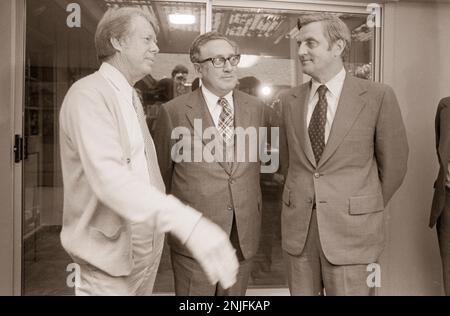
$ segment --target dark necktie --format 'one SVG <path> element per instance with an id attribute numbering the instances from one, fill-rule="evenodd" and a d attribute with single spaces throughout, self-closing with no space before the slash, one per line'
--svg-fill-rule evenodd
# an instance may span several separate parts
<path id="1" fill-rule="evenodd" d="M 327 105 L 328 107 L 326 96 L 327 88 L 325 85 L 321 85 L 318 89 L 319 99 L 314 109 L 310 122 L 308 130 L 309 135 L 314 155 L 317 163 L 319 162 L 325 147 L 325 127 L 327 116 Z"/>

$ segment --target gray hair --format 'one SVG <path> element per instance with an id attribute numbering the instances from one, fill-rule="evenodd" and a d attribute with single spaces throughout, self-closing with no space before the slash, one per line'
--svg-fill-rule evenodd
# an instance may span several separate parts
<path id="1" fill-rule="evenodd" d="M 122 39 L 129 36 L 132 21 L 134 17 L 140 16 L 146 19 L 152 26 L 156 34 L 159 32 L 159 27 L 156 18 L 149 13 L 137 7 L 127 6 L 129 7 L 111 8 L 108 9 L 98 24 L 95 36 L 95 45 L 98 59 L 102 62 L 108 60 L 116 53 L 116 49 L 111 45 L 111 38 Z"/>
<path id="2" fill-rule="evenodd" d="M 350 50 L 351 42 L 351 33 L 348 27 L 337 15 L 329 13 L 312 13 L 310 14 L 302 15 L 298 20 L 297 26 L 299 30 L 304 26 L 311 23 L 316 22 L 321 22 L 323 30 L 324 35 L 328 42 L 330 46 L 337 41 L 340 40 L 344 41 L 345 47 L 341 56 L 342 60 L 344 61 L 348 58 Z"/>
<path id="3" fill-rule="evenodd" d="M 191 46 L 190 51 L 190 59 L 192 63 L 196 63 L 200 61 L 200 48 L 207 43 L 214 40 L 224 40 L 228 42 L 234 49 L 235 53 L 239 53 L 239 48 L 237 44 L 233 41 L 227 38 L 227 37 L 220 33 L 215 31 L 211 31 L 200 35 L 195 38 Z"/>

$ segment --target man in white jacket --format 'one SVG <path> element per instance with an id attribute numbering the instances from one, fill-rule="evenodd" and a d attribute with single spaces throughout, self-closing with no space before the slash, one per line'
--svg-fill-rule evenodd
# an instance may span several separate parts
<path id="1" fill-rule="evenodd" d="M 226 289 L 235 283 L 238 265 L 235 253 L 226 234 L 217 226 L 203 217 L 197 211 L 166 195 L 155 152 L 153 141 L 146 126 L 142 107 L 133 85 L 151 72 L 155 55 L 159 50 L 156 44 L 157 23 L 154 17 L 137 8 L 123 7 L 119 9 L 109 9 L 99 23 L 95 37 L 97 55 L 102 64 L 99 71 L 76 82 L 67 93 L 60 112 L 60 136 L 62 167 L 64 186 L 64 211 L 61 237 L 62 245 L 80 267 L 80 276 L 75 289 L 76 295 L 151 295 L 162 251 L 165 232 L 170 232 L 189 248 L 200 263 L 212 283 L 220 282 Z"/>

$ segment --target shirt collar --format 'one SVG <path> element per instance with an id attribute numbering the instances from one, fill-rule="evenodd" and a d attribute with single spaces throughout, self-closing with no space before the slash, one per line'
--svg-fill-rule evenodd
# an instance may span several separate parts
<path id="1" fill-rule="evenodd" d="M 123 74 L 116 68 L 107 62 L 103 62 L 99 70 L 99 71 L 105 78 L 109 82 L 110 82 L 115 91 L 123 95 L 132 99 L 133 93 L 133 88 L 128 82 Z"/>
<path id="2" fill-rule="evenodd" d="M 213 106 L 217 105 L 217 103 L 220 98 L 209 90 L 203 85 L 201 87 L 203 95 L 209 104 L 209 105 Z M 233 90 L 224 96 L 224 97 L 228 102 L 233 109 Z"/>
<path id="3" fill-rule="evenodd" d="M 346 72 L 344 67 L 343 67 L 340 72 L 327 82 L 325 84 L 328 90 L 333 96 L 337 97 L 340 95 L 346 75 Z M 322 84 L 314 79 L 311 79 L 311 98 L 314 96 L 317 90 Z"/>

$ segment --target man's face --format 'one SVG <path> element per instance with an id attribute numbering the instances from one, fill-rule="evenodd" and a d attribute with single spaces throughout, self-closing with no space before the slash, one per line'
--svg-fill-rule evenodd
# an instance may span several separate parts
<path id="1" fill-rule="evenodd" d="M 121 56 L 129 71 L 133 78 L 137 81 L 151 73 L 153 62 L 154 64 L 155 55 L 160 51 L 156 43 L 156 35 L 150 23 L 145 18 L 138 16 L 133 18 L 131 23 L 129 33 L 127 37 L 123 39 Z"/>
<path id="2" fill-rule="evenodd" d="M 219 97 L 226 95 L 236 87 L 238 81 L 237 74 L 237 66 L 232 66 L 229 61 L 226 61 L 224 66 L 219 68 L 214 67 L 211 61 L 207 61 L 203 63 L 196 64 L 197 71 L 201 74 L 202 83 L 209 90 Z M 200 60 L 204 60 L 208 58 L 221 57 L 228 58 L 236 54 L 236 52 L 232 45 L 225 40 L 217 39 L 208 42 L 200 47 Z"/>
<path id="3" fill-rule="evenodd" d="M 183 84 L 186 83 L 188 74 L 186 73 L 176 73 L 174 77 L 174 81 L 179 84 Z"/>
<path id="4" fill-rule="evenodd" d="M 342 61 L 340 56 L 342 52 L 342 48 L 337 43 L 329 44 L 323 32 L 322 22 L 312 22 L 302 27 L 297 38 L 299 59 L 302 65 L 303 72 L 319 81 L 323 78 L 327 78 L 336 68 Z"/>

